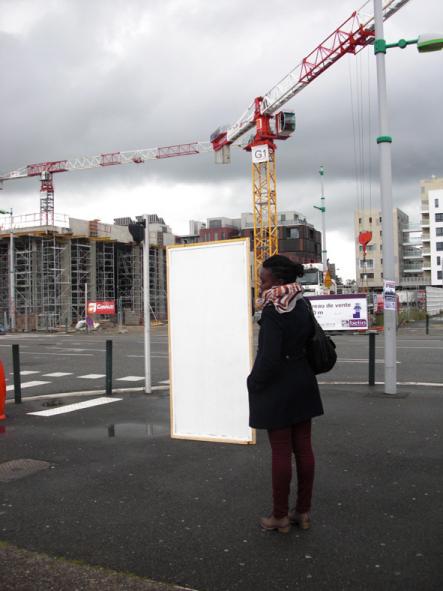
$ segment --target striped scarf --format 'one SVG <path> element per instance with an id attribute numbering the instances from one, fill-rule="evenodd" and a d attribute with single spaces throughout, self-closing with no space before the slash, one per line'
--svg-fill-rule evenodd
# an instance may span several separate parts
<path id="1" fill-rule="evenodd" d="M 296 282 L 293 283 L 275 286 L 263 292 L 262 297 L 257 299 L 257 303 L 260 308 L 262 308 L 269 304 L 273 304 L 277 312 L 281 314 L 292 311 L 295 307 L 297 302 L 302 296 L 302 287 Z"/>

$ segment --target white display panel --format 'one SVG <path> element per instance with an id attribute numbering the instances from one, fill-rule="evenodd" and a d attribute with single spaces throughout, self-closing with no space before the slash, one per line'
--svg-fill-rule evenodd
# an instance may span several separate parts
<path id="1" fill-rule="evenodd" d="M 251 368 L 252 350 L 252 332 L 249 245 L 249 239 L 240 239 L 191 245 L 170 246 L 167 249 L 168 282 L 169 349 L 171 420 L 171 436 L 175 438 L 194 439 L 239 443 L 255 443 L 255 432 L 248 426 L 249 410 L 246 380 Z"/>

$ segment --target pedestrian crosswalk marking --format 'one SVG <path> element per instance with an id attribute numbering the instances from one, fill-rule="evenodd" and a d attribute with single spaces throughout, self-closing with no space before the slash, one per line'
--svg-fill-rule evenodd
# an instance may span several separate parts
<path id="1" fill-rule="evenodd" d="M 96 379 L 105 377 L 105 374 L 85 374 L 87 375 L 78 376 L 76 377 L 83 379 Z"/>
<path id="2" fill-rule="evenodd" d="M 62 377 L 70 375 L 73 375 L 72 372 L 55 372 L 51 373 L 43 374 L 43 377 Z"/>
<path id="3" fill-rule="evenodd" d="M 95 406 L 102 405 L 122 400 L 121 398 L 107 397 L 98 398 L 69 405 L 52 409 L 41 411 L 26 413 L 30 415 L 43 416 L 50 416 L 72 412 L 78 410 Z"/>
<path id="4" fill-rule="evenodd" d="M 24 382 L 20 384 L 22 389 L 36 386 L 44 385 L 52 382 L 46 381 L 32 381 L 28 382 Z M 6 386 L 6 391 L 11 391 L 15 389 L 13 384 Z"/>
<path id="5" fill-rule="evenodd" d="M 168 380 L 159 381 L 159 384 L 169 384 L 170 382 L 169 378 Z"/>
<path id="6" fill-rule="evenodd" d="M 125 381 L 134 382 L 144 380 L 145 378 L 141 376 L 127 376 L 125 377 L 117 378 L 116 382 L 117 381 Z"/>
<path id="7" fill-rule="evenodd" d="M 28 375 L 41 373 L 40 371 L 32 370 L 23 370 L 19 372 L 21 373 L 19 374 L 24 375 Z"/>

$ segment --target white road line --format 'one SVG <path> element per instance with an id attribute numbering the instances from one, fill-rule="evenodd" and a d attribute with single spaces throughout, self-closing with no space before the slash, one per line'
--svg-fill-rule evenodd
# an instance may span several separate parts
<path id="1" fill-rule="evenodd" d="M 143 380 L 146 378 L 139 376 L 127 376 L 125 377 L 124 377 L 116 379 L 116 381 L 125 381 L 134 382 Z"/>
<path id="2" fill-rule="evenodd" d="M 318 381 L 318 385 L 364 385 L 369 386 L 368 381 Z M 397 382 L 397 386 L 412 386 L 435 387 L 439 387 L 443 388 L 443 383 L 414 382 Z M 384 385 L 384 382 L 376 381 L 374 385 Z"/>
<path id="3" fill-rule="evenodd" d="M 163 386 L 152 386 L 151 390 L 155 391 L 164 390 L 169 390 L 169 386 L 165 385 Z"/>
<path id="4" fill-rule="evenodd" d="M 55 372 L 51 373 L 43 374 L 43 377 L 62 377 L 70 375 L 73 375 L 72 372 Z"/>
<path id="5" fill-rule="evenodd" d="M 29 382 L 25 382 L 21 383 L 21 387 L 22 389 L 36 386 L 43 385 L 51 383 L 50 381 L 31 381 Z M 6 387 L 7 392 L 8 391 L 12 391 L 14 388 L 14 384 L 11 384 Z"/>
<path id="6" fill-rule="evenodd" d="M 123 400 L 120 398 L 102 397 L 98 398 L 73 404 L 58 408 L 41 411 L 27 413 L 28 415 L 45 416 L 50 416 L 67 413 L 83 409 L 106 404 Z"/>
<path id="7" fill-rule="evenodd" d="M 168 358 L 168 355 L 151 355 L 151 358 Z M 127 357 L 132 358 L 144 358 L 144 355 L 127 355 Z"/>
<path id="8" fill-rule="evenodd" d="M 366 363 L 366 364 L 370 361 L 367 359 L 347 359 L 339 358 L 338 357 L 337 362 L 352 363 Z M 382 364 L 384 363 L 384 359 L 375 359 L 375 363 Z M 397 361 L 396 364 L 400 364 L 403 362 Z"/>
<path id="9" fill-rule="evenodd" d="M 168 380 L 159 381 L 159 384 L 169 384 L 170 382 L 169 378 Z"/>
<path id="10" fill-rule="evenodd" d="M 105 374 L 85 374 L 87 375 L 77 376 L 80 379 L 97 379 L 105 377 Z"/>
<path id="11" fill-rule="evenodd" d="M 29 355 L 43 355 L 47 357 L 58 356 L 95 356 L 91 353 L 92 354 L 82 353 L 62 353 L 42 352 L 38 352 L 24 351 L 21 353 Z"/>
<path id="12" fill-rule="evenodd" d="M 41 373 L 40 371 L 32 370 L 23 370 L 19 372 L 21 373 L 19 374 L 24 375 L 29 375 L 34 374 Z"/>

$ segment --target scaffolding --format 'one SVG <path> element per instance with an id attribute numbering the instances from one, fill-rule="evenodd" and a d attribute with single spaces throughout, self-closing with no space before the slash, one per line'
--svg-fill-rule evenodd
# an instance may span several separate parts
<path id="1" fill-rule="evenodd" d="M 149 251 L 149 279 L 150 299 L 151 317 L 155 320 L 165 320 L 167 317 L 166 284 L 166 255 L 165 248 L 161 246 L 150 246 Z"/>
<path id="2" fill-rule="evenodd" d="M 38 279 L 39 303 L 40 310 L 38 317 L 38 329 L 53 330 L 58 326 L 66 322 L 66 297 L 70 283 L 65 278 L 63 263 L 62 258 L 67 245 L 65 241 L 58 241 L 55 236 L 48 238 L 42 238 L 40 244 Z"/>
<path id="3" fill-rule="evenodd" d="M 86 286 L 89 282 L 91 249 L 91 245 L 88 241 L 80 239 L 75 239 L 71 241 L 71 314 L 70 321 L 76 323 L 85 317 L 85 312 Z"/>
<path id="4" fill-rule="evenodd" d="M 18 331 L 53 330 L 74 324 L 85 318 L 86 285 L 88 300 L 104 301 L 114 300 L 118 306 L 119 320 L 127 324 L 140 325 L 143 321 L 143 247 L 125 240 L 111 239 L 111 227 L 93 220 L 84 234 L 81 224 L 74 235 L 66 222 L 63 228 L 43 229 L 36 225 L 32 227 L 14 224 L 14 266 L 16 325 Z M 163 243 L 149 247 L 149 278 L 151 319 L 164 321 L 167 317 L 166 292 L 166 253 Z M 7 228 L 0 228 L 0 322 L 10 326 L 9 312 L 10 236 Z M 98 320 L 116 319 L 110 316 L 99 316 Z"/>
<path id="5" fill-rule="evenodd" d="M 96 299 L 101 301 L 114 300 L 116 296 L 115 265 L 115 246 L 113 242 L 99 241 L 101 242 L 96 242 Z"/>
<path id="6" fill-rule="evenodd" d="M 5 240 L 0 243 L 0 323 L 2 323 L 6 326 L 9 326 L 9 245 Z"/>
<path id="7" fill-rule="evenodd" d="M 117 294 L 119 310 L 123 315 L 125 324 L 140 324 L 142 317 L 143 300 L 142 281 L 142 248 L 138 245 L 127 245 L 119 244 L 117 247 Z"/>

